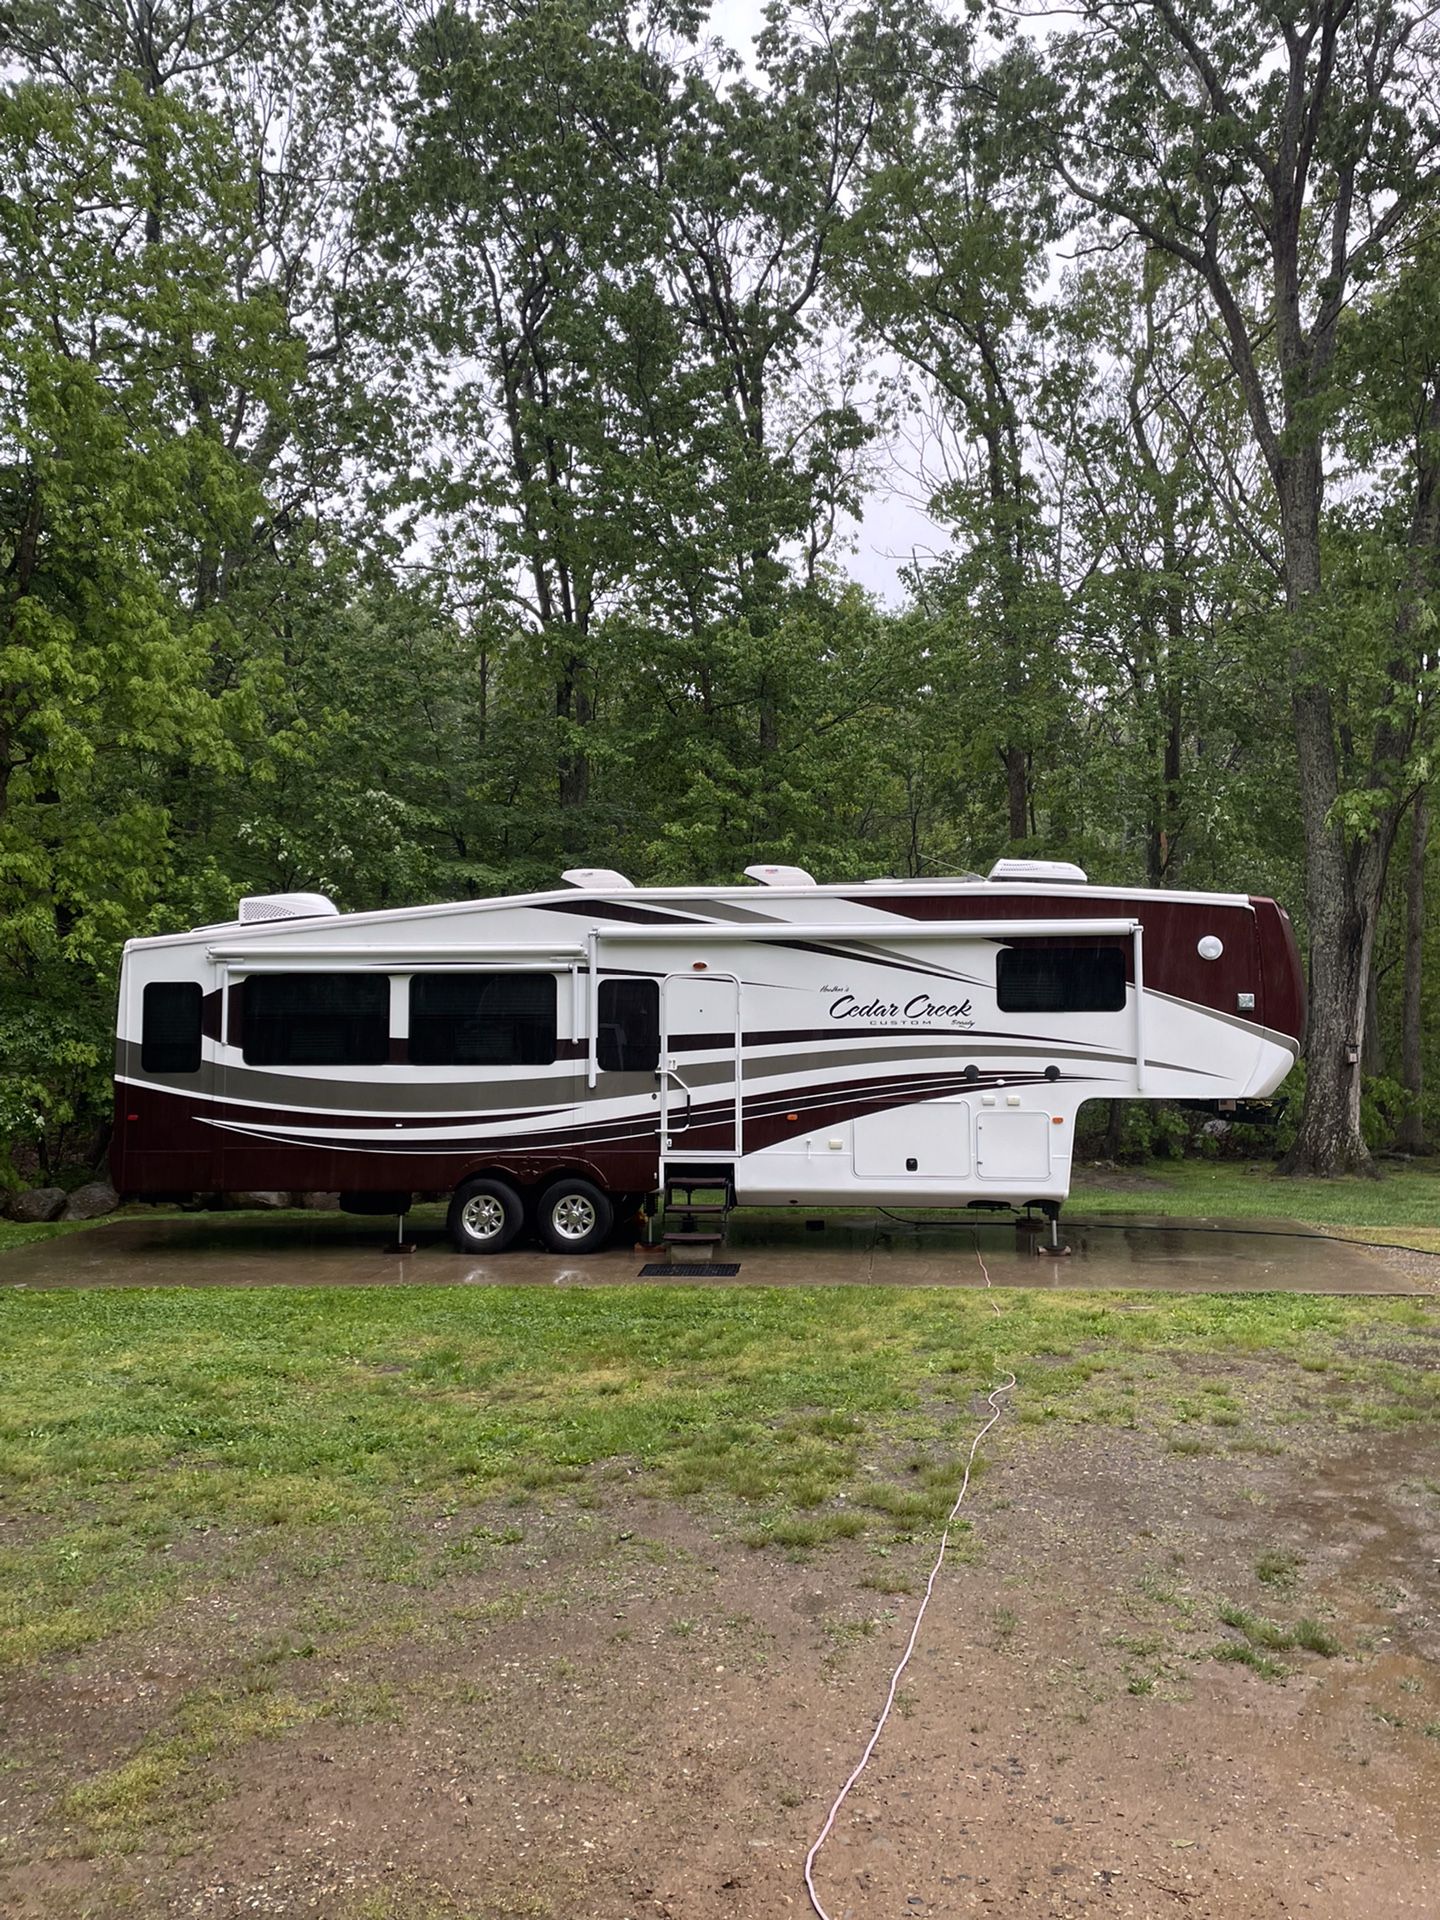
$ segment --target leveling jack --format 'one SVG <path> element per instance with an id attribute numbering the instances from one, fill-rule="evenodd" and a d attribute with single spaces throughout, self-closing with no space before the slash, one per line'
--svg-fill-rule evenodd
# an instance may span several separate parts
<path id="1" fill-rule="evenodd" d="M 408 1216 L 402 1213 L 397 1216 L 396 1229 L 396 1240 L 386 1243 L 386 1250 L 393 1254 L 402 1255 L 413 1254 L 418 1251 L 418 1243 L 406 1236 L 406 1221 Z"/>
<path id="2" fill-rule="evenodd" d="M 1061 1238 L 1060 1221 L 1060 1202 L 1048 1201 L 1039 1203 L 1045 1218 L 1045 1228 L 1042 1236 L 1036 1239 L 1035 1250 L 1038 1255 L 1054 1258 L 1070 1257 L 1071 1249 Z"/>

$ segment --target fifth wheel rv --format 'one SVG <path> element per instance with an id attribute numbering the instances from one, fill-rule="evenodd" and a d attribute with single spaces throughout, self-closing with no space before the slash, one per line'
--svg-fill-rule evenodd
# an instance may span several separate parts
<path id="1" fill-rule="evenodd" d="M 417 1193 L 448 1197 L 451 1237 L 463 1252 L 499 1252 L 528 1226 L 556 1251 L 583 1252 L 603 1244 L 618 1213 L 664 1191 L 713 1182 L 731 1204 L 1038 1207 L 1054 1221 L 1069 1188 L 1075 1116 L 1089 1098 L 1230 1104 L 1272 1094 L 1296 1060 L 1304 1017 L 1303 979 L 1289 918 L 1268 898 L 1091 886 L 1078 866 L 1006 859 L 982 877 L 819 885 L 797 868 L 750 867 L 751 886 L 637 889 L 616 872 L 576 869 L 556 892 L 343 915 L 321 894 L 283 894 L 242 900 L 237 922 L 127 943 L 119 989 L 112 1175 L 118 1191 L 136 1197 L 272 1188 L 333 1190 L 362 1211 L 403 1210 Z"/>

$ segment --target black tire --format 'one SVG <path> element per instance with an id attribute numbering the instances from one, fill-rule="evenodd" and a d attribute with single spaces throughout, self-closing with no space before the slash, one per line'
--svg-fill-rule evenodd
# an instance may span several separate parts
<path id="1" fill-rule="evenodd" d="M 543 1244 L 555 1253 L 580 1254 L 595 1251 L 606 1243 L 614 1224 L 614 1208 L 610 1198 L 589 1181 L 576 1177 L 560 1179 L 545 1189 L 535 1204 L 535 1224 Z"/>
<path id="2" fill-rule="evenodd" d="M 450 1204 L 446 1228 L 457 1252 L 474 1255 L 497 1253 L 511 1245 L 524 1224 L 524 1207 L 517 1192 L 503 1180 L 487 1176 L 476 1176 L 457 1187 Z"/>

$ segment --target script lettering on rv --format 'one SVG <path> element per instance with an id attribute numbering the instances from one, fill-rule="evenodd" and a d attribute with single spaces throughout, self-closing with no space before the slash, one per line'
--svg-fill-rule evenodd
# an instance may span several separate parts
<path id="1" fill-rule="evenodd" d="M 831 1019 L 923 1025 L 939 1022 L 952 1027 L 973 1027 L 972 1002 L 968 998 L 958 1003 L 937 1003 L 924 991 L 902 1001 L 891 1002 L 875 999 L 861 1003 L 848 989 L 827 986 L 820 989 L 823 993 L 834 996 L 828 1009 Z"/>

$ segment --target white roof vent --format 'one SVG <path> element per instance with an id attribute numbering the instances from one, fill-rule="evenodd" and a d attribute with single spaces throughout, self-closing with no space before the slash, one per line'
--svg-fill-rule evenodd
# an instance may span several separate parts
<path id="1" fill-rule="evenodd" d="M 745 868 L 745 875 L 763 885 L 774 887 L 813 887 L 817 884 L 813 876 L 805 870 L 793 866 L 769 864 L 758 864 Z"/>
<path id="2" fill-rule="evenodd" d="M 562 874 L 562 880 L 575 887 L 587 891 L 633 890 L 634 883 L 617 870 L 592 868 L 566 869 Z"/>
<path id="3" fill-rule="evenodd" d="M 990 881 L 1026 882 L 1042 884 L 1088 884 L 1088 877 L 1084 870 L 1074 863 L 1041 859 L 1001 858 L 994 863 L 987 877 Z"/>
<path id="4" fill-rule="evenodd" d="M 338 916 L 339 909 L 326 895 L 310 892 L 292 892 L 270 895 L 250 896 L 240 899 L 237 918 L 241 924 L 247 924 L 305 918 Z"/>

